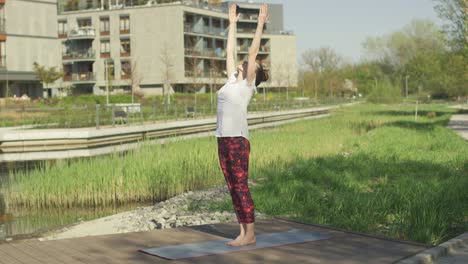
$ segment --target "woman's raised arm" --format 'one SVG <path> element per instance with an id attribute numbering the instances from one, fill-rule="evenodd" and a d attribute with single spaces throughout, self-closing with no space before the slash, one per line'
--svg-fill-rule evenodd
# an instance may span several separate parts
<path id="1" fill-rule="evenodd" d="M 237 12 L 237 8 L 236 4 L 232 4 L 229 9 L 229 29 L 227 45 L 226 52 L 227 54 L 226 67 L 228 75 L 228 78 L 230 78 L 232 74 L 236 71 L 235 58 L 236 37 L 237 31 L 237 22 L 239 18 L 240 14 L 239 15 L 235 12 Z"/>
<path id="2" fill-rule="evenodd" d="M 257 27 L 251 46 L 249 49 L 248 63 L 247 74 L 247 81 L 248 85 L 252 85 L 255 80 L 256 74 L 256 58 L 259 51 L 261 40 L 263 33 L 264 24 L 268 21 L 269 17 L 268 6 L 267 4 L 263 4 L 260 8 L 258 20 Z"/>

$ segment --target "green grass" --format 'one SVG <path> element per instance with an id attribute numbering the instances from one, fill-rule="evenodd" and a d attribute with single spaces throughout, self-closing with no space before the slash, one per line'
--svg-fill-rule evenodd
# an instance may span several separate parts
<path id="1" fill-rule="evenodd" d="M 304 145 L 317 152 L 311 155 L 304 155 L 300 153 L 291 153 L 294 157 L 292 161 L 278 159 L 254 173 L 263 177 L 261 186 L 252 189 L 257 210 L 272 215 L 289 217 L 302 221 L 322 224 L 399 239 L 404 239 L 433 244 L 437 244 L 454 236 L 468 229 L 468 144 L 445 127 L 451 111 L 441 107 L 423 106 L 422 114 L 435 110 L 440 115 L 437 119 L 420 118 L 418 122 L 414 122 L 412 110 L 405 107 L 364 107 L 355 108 L 356 111 L 329 119 L 330 126 L 323 129 L 329 132 L 340 131 L 341 136 L 318 134 L 314 129 L 328 122 L 324 120 L 310 125 L 309 133 L 302 133 Z M 212 205 L 213 209 L 232 209 L 231 200 Z M 325 151 L 320 142 L 328 142 L 332 145 L 333 151 Z M 261 144 L 258 138 L 253 146 Z M 252 157 L 252 162 L 258 161 L 258 157 Z M 352 136 L 347 138 L 342 134 Z"/>
<path id="2" fill-rule="evenodd" d="M 420 105 L 420 118 L 414 122 L 413 106 L 391 106 L 361 105 L 337 110 L 334 116 L 324 119 L 297 122 L 293 124 L 251 132 L 251 151 L 250 176 L 260 182 L 252 191 L 257 210 L 270 215 L 291 217 L 298 220 L 317 223 L 394 238 L 436 244 L 468 229 L 468 144 L 445 126 L 454 110 L 438 105 Z M 124 156 L 116 154 L 112 156 L 78 160 L 70 163 L 62 162 L 25 174 L 14 174 L 9 188 L 3 187 L 7 203 L 12 207 L 40 208 L 55 207 L 96 207 L 135 202 L 161 200 L 189 190 L 195 190 L 225 184 L 218 164 L 215 138 L 209 137 L 159 145 L 148 143 Z M 232 203 L 228 200 L 222 203 L 213 204 L 211 208 L 232 210 Z M 437 117 L 432 119 L 425 116 L 430 112 L 435 112 Z"/>

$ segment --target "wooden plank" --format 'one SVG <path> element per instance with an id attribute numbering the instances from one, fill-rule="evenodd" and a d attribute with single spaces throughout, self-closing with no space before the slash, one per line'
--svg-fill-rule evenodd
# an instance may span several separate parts
<path id="1" fill-rule="evenodd" d="M 65 252 L 61 249 L 58 249 L 52 246 L 52 244 L 46 244 L 42 242 L 39 242 L 34 244 L 35 249 L 38 251 L 42 252 L 42 254 L 47 254 L 57 262 L 62 263 L 73 264 L 77 264 L 75 263 L 81 264 L 85 263 L 78 260 L 72 257 L 71 257 Z"/>
<path id="2" fill-rule="evenodd" d="M 7 243 L 3 245 L 2 250 L 2 251 L 6 252 L 9 256 L 13 257 L 21 263 L 36 264 L 41 264 L 38 259 L 37 259 L 31 256 L 24 251 L 12 245 L 12 243 Z"/>
<path id="3" fill-rule="evenodd" d="M 59 261 L 49 252 L 43 251 L 40 247 L 36 247 L 39 242 L 26 242 L 21 244 L 22 247 L 29 252 L 38 258 L 43 262 L 49 264 L 60 264 L 64 262 Z"/>
<path id="4" fill-rule="evenodd" d="M 74 239 L 65 239 L 61 240 L 42 242 L 45 243 L 59 243 L 65 247 L 70 248 L 72 248 L 77 251 L 83 254 L 83 255 L 87 255 L 89 259 L 87 263 L 102 263 L 106 264 L 119 263 L 115 259 L 108 256 L 113 252 L 109 251 L 108 252 L 108 253 L 104 255 L 100 253 L 94 248 L 86 243 L 80 243 L 78 242 Z"/>
<path id="5" fill-rule="evenodd" d="M 92 254 L 91 255 L 89 250 L 83 250 L 83 246 L 78 243 L 74 243 L 68 239 L 64 239 L 62 240 L 58 240 L 53 243 L 51 243 L 55 248 L 60 249 L 64 252 L 69 252 L 70 256 L 85 263 L 115 263 L 112 259 L 105 257 L 107 256 L 101 257 L 97 255 Z"/>
<path id="6" fill-rule="evenodd" d="M 21 264 L 21 262 L 12 256 L 10 256 L 8 252 L 3 248 L 5 248 L 5 244 L 1 244 L 0 247 L 0 263 L 5 264 Z"/>

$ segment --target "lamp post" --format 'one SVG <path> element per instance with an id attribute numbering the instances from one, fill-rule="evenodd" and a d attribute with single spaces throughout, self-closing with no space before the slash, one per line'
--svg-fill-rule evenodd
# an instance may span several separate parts
<path id="1" fill-rule="evenodd" d="M 405 93 L 407 99 L 408 97 L 408 81 L 409 75 L 406 75 L 405 80 L 406 78 L 405 83 Z"/>
<path id="2" fill-rule="evenodd" d="M 104 61 L 105 67 L 105 72 L 106 88 L 106 99 L 107 107 L 109 104 L 109 81 L 108 64 L 108 60 L 107 57 Z"/>

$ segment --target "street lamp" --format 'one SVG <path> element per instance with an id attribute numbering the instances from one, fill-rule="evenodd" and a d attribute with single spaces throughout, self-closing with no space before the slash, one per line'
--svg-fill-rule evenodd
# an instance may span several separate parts
<path id="1" fill-rule="evenodd" d="M 105 73 L 106 89 L 106 100 L 108 106 L 109 104 L 109 76 L 108 63 L 110 59 L 106 58 L 104 61 L 105 67 Z"/>
<path id="2" fill-rule="evenodd" d="M 405 86 L 405 93 L 407 99 L 408 97 L 408 81 L 409 75 L 406 75 Z"/>

